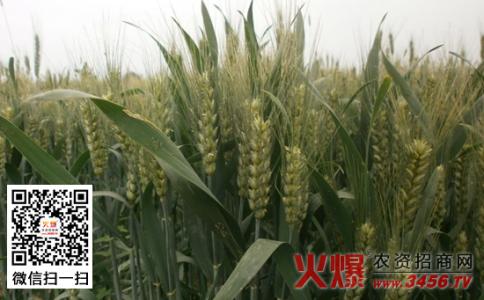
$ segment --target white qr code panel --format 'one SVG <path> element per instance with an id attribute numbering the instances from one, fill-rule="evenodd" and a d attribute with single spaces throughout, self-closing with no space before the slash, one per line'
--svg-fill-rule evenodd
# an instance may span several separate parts
<path id="1" fill-rule="evenodd" d="M 7 185 L 7 193 L 7 288 L 12 289 L 22 288 L 27 289 L 73 289 L 92 288 L 92 185 Z"/>

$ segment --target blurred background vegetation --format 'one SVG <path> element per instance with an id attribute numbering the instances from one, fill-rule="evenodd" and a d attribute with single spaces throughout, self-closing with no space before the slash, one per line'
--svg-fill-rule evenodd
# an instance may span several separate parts
<path id="1" fill-rule="evenodd" d="M 395 55 L 393 34 L 385 32 L 383 19 L 362 69 L 342 67 L 334 58 L 304 60 L 305 38 L 304 17 L 300 10 L 288 19 L 279 14 L 276 23 L 260 36 L 255 33 L 252 6 L 244 13 L 242 30 L 237 31 L 226 18 L 224 41 L 216 37 L 210 14 L 202 3 L 203 36 L 196 41 L 178 24 L 186 46 L 180 47 L 163 45 L 154 34 L 134 24 L 126 23 L 152 38 L 168 66 L 155 75 L 144 75 L 121 72 L 122 61 L 107 55 L 104 74 L 97 74 L 88 63 L 79 69 L 55 73 L 42 64 L 40 38 L 34 36 L 35 55 L 9 59 L 8 65 L 0 66 L 0 182 L 2 222 L 0 226 L 1 299 L 343 299 L 479 299 L 484 278 L 484 148 L 483 143 L 484 65 L 474 65 L 458 52 L 435 58 L 432 53 L 441 46 L 417 54 L 412 40 L 403 55 Z M 6 290 L 5 184 L 40 184 L 84 183 L 94 185 L 94 286 L 93 290 Z M 376 252 L 472 252 L 475 256 L 474 280 L 469 290 L 375 290 L 370 287 L 351 290 L 319 290 L 311 284 L 301 291 L 293 288 L 298 276 L 293 263 L 293 252 L 308 253 Z M 278 45 L 273 49 L 266 46 L 270 41 Z M 368 265 L 367 276 L 372 276 Z"/>

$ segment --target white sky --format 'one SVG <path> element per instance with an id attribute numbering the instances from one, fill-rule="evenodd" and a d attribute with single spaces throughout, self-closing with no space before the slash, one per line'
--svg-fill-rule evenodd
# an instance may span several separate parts
<path id="1" fill-rule="evenodd" d="M 3 4 L 0 15 L 0 61 L 5 64 L 9 56 L 13 55 L 22 59 L 24 55 L 33 56 L 33 32 L 38 32 L 41 38 L 42 50 L 42 70 L 49 68 L 58 71 L 78 65 L 83 61 L 102 66 L 105 43 L 109 44 L 109 49 L 122 49 L 124 66 L 136 71 L 148 71 L 159 65 L 159 56 L 155 45 L 141 32 L 121 22 L 125 20 L 135 23 L 155 33 L 167 46 L 177 31 L 171 19 L 174 16 L 191 35 L 199 36 L 198 28 L 202 26 L 199 0 L 25 0 L 0 0 Z M 254 0 L 256 26 L 259 34 L 274 21 L 276 8 L 280 7 L 286 12 L 295 10 L 299 5 L 304 4 L 303 10 L 307 27 L 306 40 L 310 49 L 316 50 L 319 55 L 329 54 L 339 59 L 345 64 L 359 63 L 369 48 L 379 22 L 384 14 L 388 15 L 383 27 L 385 33 L 392 31 L 396 40 L 396 48 L 401 50 L 406 47 L 411 36 L 415 40 L 417 52 L 422 53 L 438 44 L 445 44 L 443 51 L 459 51 L 464 47 L 469 59 L 478 61 L 480 48 L 480 34 L 484 32 L 484 0 L 320 0 L 296 1 Z M 237 11 L 241 10 L 246 13 L 250 0 L 206 0 L 217 31 L 223 34 L 223 18 L 213 5 L 219 5 L 232 22 L 240 28 L 241 18 Z M 115 47 L 117 39 L 121 46 Z"/>

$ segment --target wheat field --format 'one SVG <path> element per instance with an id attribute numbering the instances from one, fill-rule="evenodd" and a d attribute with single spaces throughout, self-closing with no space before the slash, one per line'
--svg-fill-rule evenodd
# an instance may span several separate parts
<path id="1" fill-rule="evenodd" d="M 87 64 L 70 72 L 54 73 L 41 64 L 41 40 L 35 35 L 36 55 L 10 59 L 0 67 L 0 214 L 0 299 L 8 299 L 442 299 L 479 299 L 484 286 L 484 64 L 475 65 L 459 54 L 434 55 L 439 46 L 426 53 L 416 53 L 412 41 L 402 56 L 395 53 L 392 34 L 381 24 L 362 68 L 341 67 L 336 59 L 304 59 L 305 41 L 304 15 L 299 11 L 288 20 L 279 20 L 263 38 L 255 33 L 252 6 L 245 12 L 240 32 L 226 21 L 224 41 L 217 37 L 207 8 L 202 4 L 203 38 L 195 40 L 179 25 L 185 46 L 162 45 L 154 33 L 129 23 L 158 46 L 166 67 L 154 75 L 123 73 L 118 65 L 109 63 L 103 75 Z M 5 194 L 7 184 L 43 184 L 92 184 L 94 188 L 94 274 L 92 290 L 6 290 Z M 468 290 L 407 289 L 379 290 L 370 286 L 349 290 L 319 289 L 312 284 L 297 290 L 293 284 L 299 277 L 293 262 L 293 253 L 429 252 L 469 252 L 474 254 L 474 279 Z M 484 36 L 481 55 L 484 62 Z"/>

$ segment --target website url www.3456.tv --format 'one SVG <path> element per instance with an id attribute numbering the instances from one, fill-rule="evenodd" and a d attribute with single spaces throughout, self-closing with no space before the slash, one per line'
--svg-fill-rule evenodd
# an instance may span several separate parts
<path id="1" fill-rule="evenodd" d="M 392 260 L 391 255 L 384 253 L 377 253 L 373 255 L 366 255 L 361 253 L 325 254 L 316 255 L 310 252 L 305 256 L 298 253 L 294 255 L 295 267 L 300 276 L 293 286 L 297 289 L 303 288 L 310 282 L 314 283 L 319 289 L 345 289 L 364 288 L 369 284 L 376 289 L 412 289 L 416 288 L 427 289 L 468 289 L 473 280 L 473 257 L 471 253 L 441 253 L 436 255 L 434 260 L 430 253 L 418 253 L 413 256 L 407 253 L 397 253 Z"/>
<path id="2" fill-rule="evenodd" d="M 398 289 L 402 288 L 409 289 L 417 288 L 426 289 L 435 289 L 433 288 L 444 289 L 448 288 L 457 289 L 467 289 L 472 282 L 472 274 L 452 274 L 441 273 L 437 274 L 408 274 L 404 279 L 390 278 L 374 278 L 372 281 L 372 287 L 376 289 Z"/>

